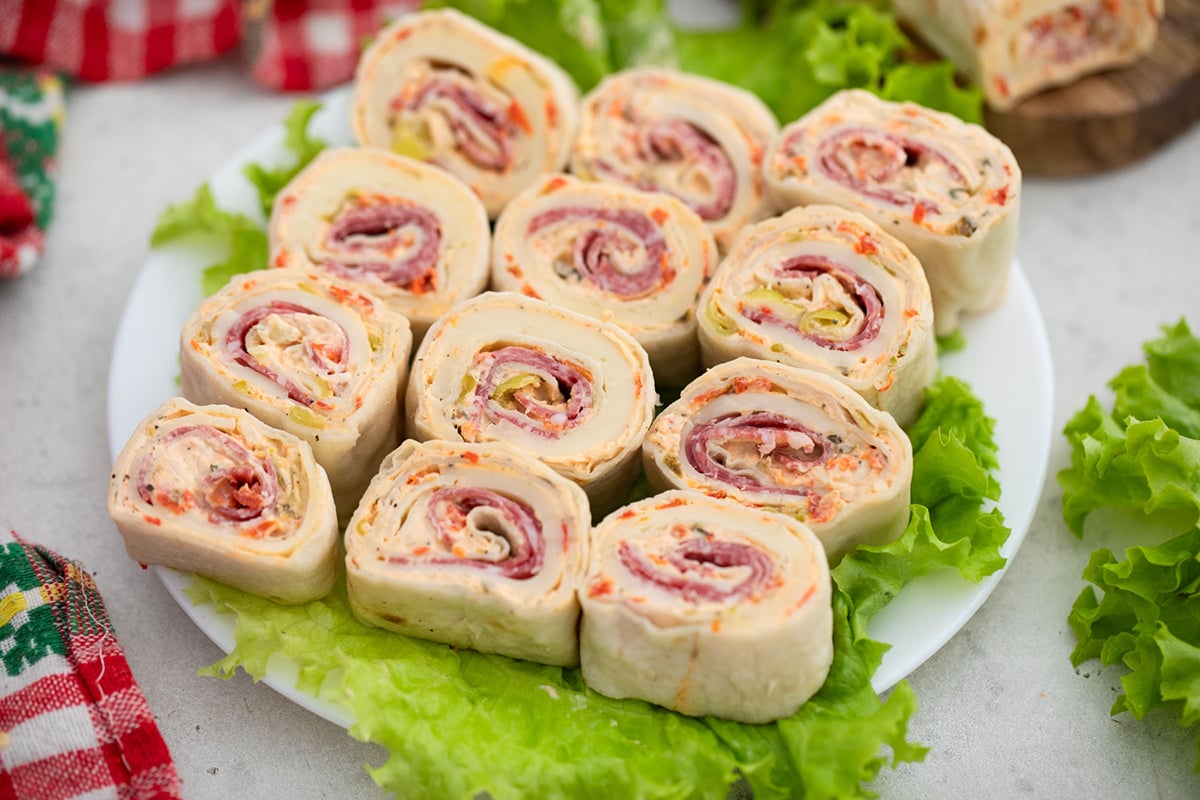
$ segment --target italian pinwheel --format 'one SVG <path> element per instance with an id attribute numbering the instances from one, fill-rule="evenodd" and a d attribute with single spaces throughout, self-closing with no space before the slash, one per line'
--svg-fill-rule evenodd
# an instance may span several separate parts
<path id="1" fill-rule="evenodd" d="M 779 129 L 772 112 L 754 94 L 734 86 L 703 77 L 668 70 L 644 68 L 621 71 L 603 80 L 582 102 L 579 133 L 571 158 L 571 171 L 585 179 L 618 182 L 638 189 L 670 193 L 688 204 L 709 226 L 719 247 L 725 249 L 741 226 L 771 213 L 760 168 L 765 149 Z"/>
<path id="2" fill-rule="evenodd" d="M 400 443 L 399 414 L 411 345 L 408 319 L 387 309 L 380 300 L 317 273 L 291 269 L 270 269 L 238 276 L 190 314 L 181 331 L 181 389 L 184 396 L 196 403 L 222 403 L 248 410 L 261 420 L 306 440 L 331 480 L 340 520 L 347 520 L 383 457 Z"/>
<path id="3" fill-rule="evenodd" d="M 617 324 L 632 334 L 647 351 L 658 385 L 682 386 L 699 371 L 699 352 L 696 335 L 695 301 L 718 259 L 717 247 L 702 220 L 682 202 L 665 194 L 644 192 L 621 185 L 585 182 L 564 175 L 551 176 L 514 199 L 497 220 L 492 263 L 492 288 L 531 293 L 554 304 Z"/>
<path id="4" fill-rule="evenodd" d="M 369 623 L 424 639 L 556 665 L 578 664 L 577 625 L 580 610 L 576 593 L 586 568 L 591 516 L 584 491 L 533 457 L 503 444 L 432 441 L 419 444 L 410 439 L 386 458 L 350 522 L 345 536 L 348 597 L 355 615 Z"/>
<path id="5" fill-rule="evenodd" d="M 884 544 L 898 538 L 908 523 L 913 460 L 910 441 L 888 413 L 877 411 L 840 382 L 819 372 L 743 357 L 713 368 L 687 386 L 678 400 L 659 413 L 642 447 L 647 478 L 655 489 L 690 489 L 779 512 L 805 522 L 821 541 L 832 563 L 860 544 Z"/>
<path id="6" fill-rule="evenodd" d="M 698 303 L 699 337 L 706 366 L 744 355 L 820 370 L 844 381 L 874 406 L 893 414 L 903 426 L 915 420 L 923 404 L 925 387 L 936 377 L 937 358 L 930 290 L 919 262 L 903 244 L 865 216 L 836 207 L 815 205 L 795 209 L 745 229 L 703 293 Z"/>
<path id="7" fill-rule="evenodd" d="M 414 339 L 418 342 L 433 320 L 458 301 L 482 292 L 488 281 L 490 231 L 484 207 L 467 186 L 444 170 L 381 150 L 364 148 L 331 148 L 322 152 L 276 196 L 269 227 L 271 266 L 322 271 L 339 281 L 369 292 L 410 320 Z"/>
<path id="8" fill-rule="evenodd" d="M 431 328 L 414 360 L 406 398 L 410 437 L 422 441 L 434 439 L 467 442 L 500 441 L 530 453 L 584 488 L 594 509 L 606 510 L 615 507 L 626 495 L 637 473 L 639 448 L 652 419 L 657 398 L 654 379 L 645 350 L 622 328 L 520 294 L 490 291 L 454 307 Z"/>
<path id="9" fill-rule="evenodd" d="M 886 102 L 863 90 L 843 90 L 779 132 L 765 156 L 764 175 L 778 209 L 825 203 L 864 213 L 909 247 L 924 268 L 932 295 L 937 334 L 947 335 L 958 329 L 962 314 L 988 311 L 1004 300 L 1018 229 L 1021 172 L 1009 148 L 978 125 L 915 104 Z"/>
<path id="10" fill-rule="evenodd" d="M 115 462 L 109 488 L 108 512 L 123 537 L 128 555 L 142 564 L 167 566 L 202 575 L 283 604 L 304 603 L 326 595 L 334 583 L 337 563 L 338 531 L 333 498 L 327 476 L 314 459 L 309 445 L 291 434 L 271 428 L 246 412 L 223 405 L 197 406 L 181 398 L 172 398 L 149 415 L 131 435 Z"/>
<path id="11" fill-rule="evenodd" d="M 833 653 L 830 572 L 821 544 L 805 525 L 791 518 L 693 492 L 671 491 L 630 505 L 609 515 L 593 531 L 589 568 L 581 592 L 580 659 L 585 684 L 609 697 L 642 699 L 692 716 L 712 715 L 749 723 L 765 723 L 791 715 L 819 689 L 827 676 Z"/>
<path id="12" fill-rule="evenodd" d="M 380 33 L 359 61 L 352 100 L 351 128 L 359 145 L 386 149 L 443 167 L 466 182 L 478 194 L 490 216 L 495 216 L 513 196 L 536 181 L 541 175 L 561 170 L 566 164 L 578 122 L 578 90 L 562 68 L 512 39 L 454 10 L 443 9 L 405 14 Z"/>
<path id="13" fill-rule="evenodd" d="M 950 60 L 984 92 L 988 105 L 997 110 L 1009 110 L 1020 100 L 1047 87 L 1068 83 L 1086 74 L 1131 63 L 1148 53 L 1153 47 L 1164 8 L 1163 0 L 1027 0 L 1018 4 L 1005 0 L 893 0 L 894 13 L 924 40 Z"/>

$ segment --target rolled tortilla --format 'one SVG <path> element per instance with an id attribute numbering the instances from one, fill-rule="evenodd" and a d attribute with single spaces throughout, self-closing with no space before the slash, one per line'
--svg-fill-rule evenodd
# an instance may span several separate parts
<path id="1" fill-rule="evenodd" d="M 359 145 L 386 149 L 443 167 L 466 182 L 480 198 L 489 215 L 495 217 L 513 196 L 543 175 L 565 167 L 578 122 L 578 89 L 559 66 L 515 41 L 458 12 L 444 9 L 405 14 L 381 32 L 359 61 L 352 101 L 351 127 Z"/>
<path id="2" fill-rule="evenodd" d="M 652 419 L 657 398 L 653 376 L 644 349 L 623 329 L 523 295 L 490 291 L 454 307 L 433 326 L 416 354 L 406 397 L 410 437 L 422 441 L 434 439 L 471 442 L 500 441 L 530 453 L 585 489 L 593 509 L 603 512 L 622 502 L 637 474 L 639 448 Z"/>
<path id="3" fill-rule="evenodd" d="M 590 183 L 559 175 L 551 176 L 514 199 L 497 221 L 492 261 L 492 287 L 499 290 L 531 293 L 556 305 L 621 326 L 646 349 L 659 386 L 682 386 L 699 371 L 699 350 L 696 338 L 695 302 L 707 276 L 716 268 L 717 248 L 702 220 L 678 199 L 659 193 L 649 193 L 614 184 Z"/>
<path id="4" fill-rule="evenodd" d="M 609 515 L 593 531 L 590 567 L 579 597 L 582 608 L 580 651 L 583 679 L 590 688 L 613 698 L 635 697 L 693 716 L 712 715 L 749 723 L 765 723 L 791 715 L 820 688 L 828 674 L 833 652 L 830 572 L 821 545 L 805 525 L 790 518 L 692 492 L 673 491 L 635 503 Z"/>
<path id="5" fill-rule="evenodd" d="M 1132 63 L 1152 50 L 1165 6 L 1161 0 L 1027 0 L 1018 4 L 1007 0 L 894 0 L 893 9 L 898 19 L 910 26 L 918 36 L 947 58 L 984 91 L 988 105 L 997 110 L 1009 110 L 1021 100 L 1048 87 L 1070 83 L 1087 74 Z"/>
<path id="6" fill-rule="evenodd" d="M 821 541 L 832 564 L 860 544 L 886 544 L 902 534 L 908 522 L 913 461 L 910 441 L 891 416 L 872 408 L 840 382 L 819 372 L 741 357 L 711 369 L 683 390 L 680 399 L 663 410 L 655 421 L 643 445 L 643 459 L 650 485 L 656 489 L 692 489 L 781 513 L 805 522 Z"/>
<path id="7" fill-rule="evenodd" d="M 672 194 L 687 203 L 707 224 L 723 251 L 741 226 L 771 213 L 760 169 L 765 148 L 779 129 L 772 112 L 753 93 L 715 80 L 669 70 L 642 68 L 615 73 L 602 81 L 582 102 L 580 128 L 571 159 L 571 171 L 585 179 L 618 182 L 635 188 Z"/>
<path id="8" fill-rule="evenodd" d="M 444 170 L 381 150 L 362 148 L 331 148 L 323 151 L 278 194 L 269 225 L 271 266 L 319 270 L 338 281 L 370 293 L 409 319 L 415 341 L 419 341 L 432 322 L 453 304 L 483 291 L 487 283 L 491 231 L 482 204 L 466 185 Z"/>
<path id="9" fill-rule="evenodd" d="M 267 423 L 308 441 L 318 462 L 328 473 L 341 522 L 348 519 L 383 457 L 399 444 L 399 406 L 407 372 L 412 339 L 407 319 L 387 309 L 380 300 L 322 275 L 294 269 L 270 269 L 238 276 L 194 311 L 181 330 L 181 392 L 196 403 L 221 403 L 245 409 Z"/>
<path id="10" fill-rule="evenodd" d="M 230 586 L 285 604 L 305 603 L 323 596 L 332 588 L 336 572 L 338 530 L 332 493 L 325 473 L 314 459 L 309 445 L 291 434 L 271 428 L 245 411 L 221 405 L 197 406 L 181 398 L 172 398 L 149 415 L 133 433 L 117 458 L 110 481 L 107 511 L 123 537 L 129 557 L 143 564 L 167 566 L 213 578 Z"/>
<path id="11" fill-rule="evenodd" d="M 531 456 L 500 443 L 407 442 L 385 459 L 346 530 L 347 584 L 351 608 L 362 621 L 424 639 L 556 665 L 578 664 L 577 628 L 579 609 L 576 593 L 586 566 L 591 517 L 584 491 Z"/>
<path id="12" fill-rule="evenodd" d="M 864 213 L 907 245 L 922 264 L 931 289 L 937 334 L 946 335 L 959 328 L 961 314 L 988 311 L 1003 301 L 1012 264 L 1018 228 L 1021 172 L 1009 148 L 982 128 L 914 104 L 883 101 L 863 90 L 844 90 L 783 129 L 768 150 L 763 170 L 778 209 L 824 202 Z"/>
<path id="13" fill-rule="evenodd" d="M 758 223 L 744 230 L 701 296 L 698 307 L 700 341 L 705 364 L 709 366 L 743 355 L 819 370 L 842 380 L 875 406 L 894 415 L 903 426 L 915 420 L 923 404 L 925 388 L 937 374 L 937 360 L 934 319 L 928 283 L 918 261 L 903 244 L 865 216 L 833 206 L 812 205 Z"/>

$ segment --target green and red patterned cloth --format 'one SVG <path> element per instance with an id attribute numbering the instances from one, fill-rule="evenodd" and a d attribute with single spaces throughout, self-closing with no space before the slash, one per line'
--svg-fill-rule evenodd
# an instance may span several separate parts
<path id="1" fill-rule="evenodd" d="M 63 87 L 60 79 L 49 71 L 0 68 L 0 277 L 14 277 L 29 270 L 41 255 L 44 244 L 44 233 L 53 212 L 55 188 L 55 159 L 63 113 Z"/>
<path id="2" fill-rule="evenodd" d="M 0 799 L 35 800 L 178 800 L 181 796 L 180 779 L 148 705 L 129 668 L 93 579 L 77 562 L 67 560 L 44 548 L 26 543 L 15 536 L 0 546 Z"/>

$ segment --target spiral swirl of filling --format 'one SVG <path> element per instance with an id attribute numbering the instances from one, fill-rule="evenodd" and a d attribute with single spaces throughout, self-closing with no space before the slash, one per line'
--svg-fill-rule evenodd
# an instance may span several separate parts
<path id="1" fill-rule="evenodd" d="M 476 362 L 483 375 L 474 391 L 474 412 L 477 417 L 492 421 L 505 420 L 536 435 L 552 438 L 579 425 L 587 418 L 592 406 L 592 383 L 590 375 L 577 365 L 552 357 L 528 347 L 506 346 L 498 349 L 479 353 Z"/>
<path id="2" fill-rule="evenodd" d="M 323 262 L 327 270 L 340 277 L 354 279 L 368 275 L 382 282 L 416 292 L 423 293 L 437 288 L 436 268 L 442 243 L 442 233 L 438 217 L 428 210 L 412 204 L 379 198 L 370 203 L 354 202 L 339 211 L 330 224 L 323 245 L 328 256 Z"/>
<path id="3" fill-rule="evenodd" d="M 796 483 L 797 479 L 814 466 L 824 464 L 837 449 L 825 436 L 782 414 L 766 412 L 755 412 L 741 415 L 730 414 L 706 420 L 692 427 L 684 437 L 684 452 L 689 463 L 697 472 L 715 481 L 749 492 L 775 492 L 794 495 L 808 495 L 812 490 L 811 486 Z"/>
<path id="4" fill-rule="evenodd" d="M 570 258 L 556 259 L 555 269 L 561 275 L 576 274 L 603 290 L 626 298 L 642 296 L 673 278 L 675 273 L 666 266 L 667 244 L 661 228 L 646 214 L 631 208 L 610 209 L 575 206 L 549 210 L 534 217 L 528 227 L 528 234 L 534 235 L 559 226 L 565 226 L 582 221 L 587 225 L 571 239 Z"/>
<path id="5" fill-rule="evenodd" d="M 837 351 L 855 351 L 875 339 L 883 326 L 885 313 L 883 301 L 878 290 L 853 270 L 829 258 L 815 255 L 803 255 L 788 260 L 776 268 L 778 304 L 745 305 L 742 315 L 755 323 L 781 326 L 821 347 Z M 781 306 L 800 313 L 786 315 L 779 310 Z M 758 293 L 767 296 L 772 290 L 768 289 Z M 805 301 L 810 308 L 802 308 Z"/>
<path id="6" fill-rule="evenodd" d="M 626 183 L 644 191 L 660 191 L 673 195 L 687 204 L 705 221 L 717 220 L 726 216 L 732 208 L 737 185 L 736 171 L 729 156 L 713 137 L 696 125 L 684 119 L 659 117 L 649 121 L 638 129 L 636 137 L 636 159 L 640 169 L 623 166 L 613 159 L 599 159 L 594 167 L 606 177 Z"/>
<path id="7" fill-rule="evenodd" d="M 175 428 L 159 439 L 143 454 L 136 471 L 136 491 L 143 502 L 178 514 L 194 508 L 206 514 L 209 522 L 238 524 L 258 520 L 275 507 L 279 494 L 279 480 L 270 460 L 256 458 L 241 442 L 214 427 L 205 425 L 189 425 Z"/>
<path id="8" fill-rule="evenodd" d="M 540 573 L 545 555 L 541 521 L 530 506 L 489 489 L 476 487 L 450 487 L 436 490 L 429 498 L 426 513 L 427 524 L 441 546 L 440 555 L 392 555 L 389 560 L 395 563 L 406 563 L 418 559 L 434 564 L 461 564 L 493 572 L 517 580 L 528 579 Z"/>
<path id="9" fill-rule="evenodd" d="M 840 130 L 822 139 L 816 150 L 818 167 L 825 177 L 865 196 L 899 207 L 911 207 L 915 222 L 958 205 L 959 195 L 965 194 L 969 167 L 932 144 L 899 132 L 874 130 L 866 128 L 849 128 Z M 788 141 L 784 145 L 784 149 L 798 149 L 798 142 Z M 938 191 L 915 194 L 915 186 Z M 800 130 L 794 136 L 800 140 L 804 133 Z"/>
<path id="10" fill-rule="evenodd" d="M 498 172 L 508 169 L 513 158 L 511 140 L 522 132 L 528 133 L 528 121 L 521 115 L 519 106 L 494 88 L 478 85 L 459 69 L 431 69 L 424 83 L 416 87 L 406 86 L 406 93 L 411 95 L 405 100 L 397 100 L 395 115 L 389 122 L 391 127 L 403 131 L 445 125 L 452 139 L 454 148 L 479 169 Z"/>
<path id="11" fill-rule="evenodd" d="M 253 370 L 284 388 L 290 399 L 307 406 L 318 404 L 321 398 L 338 395 L 348 379 L 349 338 L 345 329 L 336 322 L 301 305 L 278 300 L 245 311 L 227 333 L 226 342 L 227 352 L 235 362 Z"/>
<path id="12" fill-rule="evenodd" d="M 762 592 L 774 575 L 774 566 L 771 556 L 759 548 L 744 542 L 714 539 L 711 532 L 696 525 L 690 530 L 678 525 L 671 535 L 678 538 L 666 547 L 653 547 L 663 543 L 654 542 L 644 546 L 623 539 L 617 548 L 620 562 L 630 574 L 663 590 L 675 594 L 688 603 L 712 602 L 727 603 Z"/>

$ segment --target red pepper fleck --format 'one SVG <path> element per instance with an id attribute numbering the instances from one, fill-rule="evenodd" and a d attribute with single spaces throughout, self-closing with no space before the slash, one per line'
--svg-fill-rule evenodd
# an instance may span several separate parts
<path id="1" fill-rule="evenodd" d="M 480 460 L 480 457 L 478 453 L 471 451 L 467 451 L 463 453 L 463 459 L 472 464 L 478 464 Z"/>
<path id="2" fill-rule="evenodd" d="M 428 546 L 421 545 L 413 549 L 413 555 L 418 556 L 424 555 L 429 552 L 431 548 Z"/>
<path id="3" fill-rule="evenodd" d="M 668 213 L 664 210 L 660 208 L 654 208 L 649 215 L 659 226 L 663 225 L 668 218 Z"/>
<path id="4" fill-rule="evenodd" d="M 749 391 L 772 391 L 773 385 L 769 379 L 764 377 L 747 377 L 743 376 L 735 379 L 732 385 L 733 393 L 740 394 Z"/>
<path id="5" fill-rule="evenodd" d="M 526 135 L 531 135 L 533 131 L 532 126 L 528 118 L 518 102 L 514 99 L 508 107 L 507 112 L 509 120 L 522 129 Z"/>
<path id="6" fill-rule="evenodd" d="M 925 205 L 918 203 L 913 206 L 912 219 L 913 223 L 920 225 L 923 221 L 925 216 Z"/>
<path id="7" fill-rule="evenodd" d="M 596 597 L 608 595 L 612 593 L 614 588 L 613 583 L 611 579 L 602 579 L 595 582 L 589 589 L 589 597 Z"/>
<path id="8" fill-rule="evenodd" d="M 1005 185 L 988 193 L 987 198 L 990 203 L 998 205 L 1005 205 L 1008 199 L 1009 185 L 1005 183 Z"/>
<path id="9" fill-rule="evenodd" d="M 143 519 L 148 523 L 155 526 L 161 526 L 162 522 L 161 519 L 147 515 L 143 515 Z"/>

